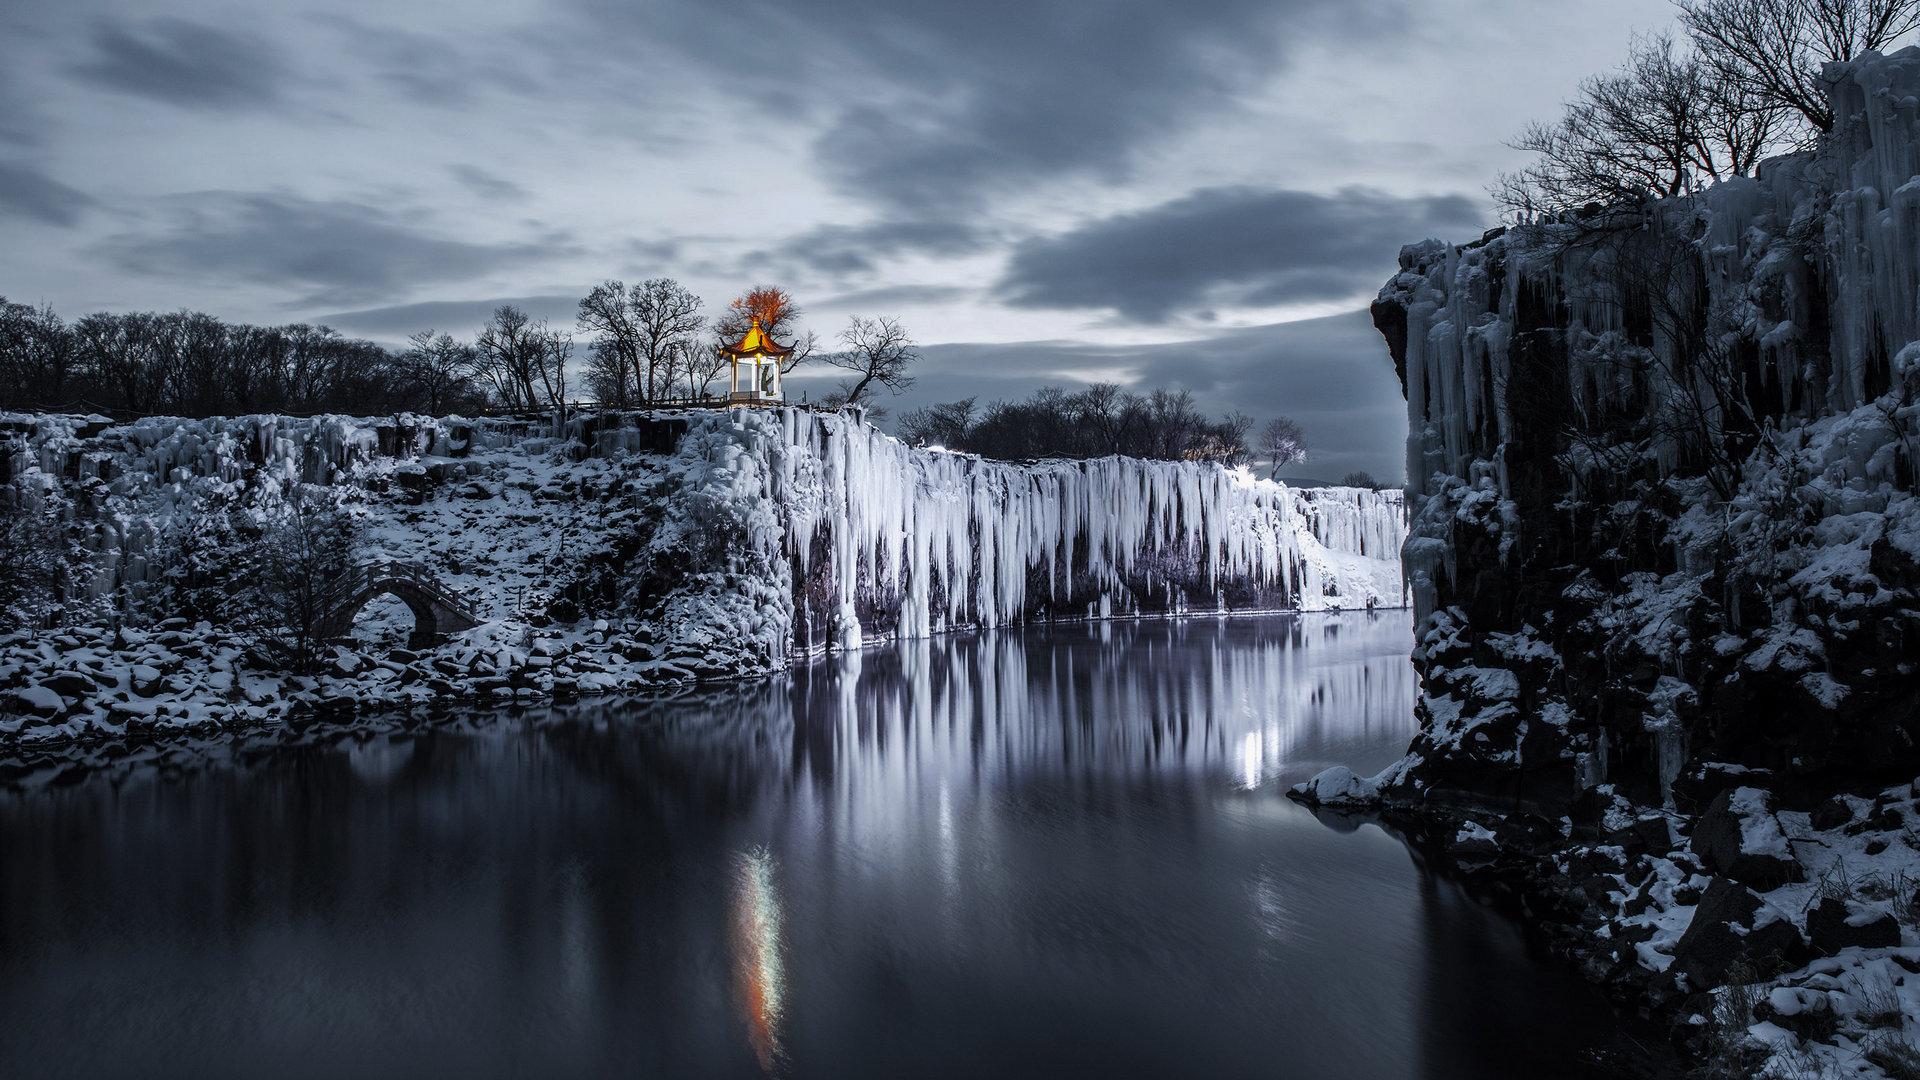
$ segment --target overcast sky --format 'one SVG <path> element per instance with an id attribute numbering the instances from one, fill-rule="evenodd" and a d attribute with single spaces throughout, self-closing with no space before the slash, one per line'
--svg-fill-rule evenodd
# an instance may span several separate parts
<path id="1" fill-rule="evenodd" d="M 788 286 L 825 338 L 855 313 L 899 315 L 928 347 L 920 385 L 894 408 L 970 395 L 987 399 L 1094 379 L 1191 388 L 1210 409 L 1296 416 L 1317 448 L 1305 473 L 1401 475 L 1404 414 L 1389 360 L 1361 311 L 1392 269 L 1399 245 L 1425 238 L 1472 239 L 1491 223 L 1484 184 L 1514 159 L 1502 140 L 1623 54 L 1632 31 L 1669 22 L 1666 0 L 1607 2 L 1320 0 L 785 0 L 440 2 L 8 0 L 0 10 L 0 295 L 61 311 L 195 308 L 245 322 L 315 321 L 387 342 L 428 326 L 467 335 L 504 299 L 570 325 L 575 299 L 601 278 L 679 277 L 715 307 L 756 281 Z"/>

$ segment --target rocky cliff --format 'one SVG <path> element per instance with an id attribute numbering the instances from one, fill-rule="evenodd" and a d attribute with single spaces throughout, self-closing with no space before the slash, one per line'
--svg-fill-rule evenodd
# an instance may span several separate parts
<path id="1" fill-rule="evenodd" d="M 1871 772 L 1911 776 L 1920 721 L 1920 517 L 1914 498 L 1920 380 L 1920 52 L 1909 50 L 1835 70 L 1836 131 L 1815 151 L 1766 162 L 1756 178 L 1723 182 L 1698 198 L 1619 207 L 1507 231 L 1464 246 L 1412 246 L 1373 308 L 1408 396 L 1411 531 L 1404 555 L 1419 622 L 1423 733 L 1395 787 L 1409 800 L 1509 801 L 1558 814 L 1583 791 L 1605 783 L 1655 806 L 1669 801 L 1688 766 L 1716 760 L 1813 780 Z"/>
<path id="2" fill-rule="evenodd" d="M 1409 534 L 1403 557 L 1415 606 L 1420 730 L 1405 760 L 1374 778 L 1331 769 L 1295 791 L 1307 803 L 1377 806 L 1443 862 L 1510 895 L 1594 977 L 1665 1020 L 1722 1075 L 1915 1075 L 1920 1068 L 1916 872 L 1920 872 L 1920 671 L 1920 403 L 1920 48 L 1829 67 L 1837 127 L 1815 147 L 1689 198 L 1596 209 L 1493 233 L 1470 245 L 1413 245 L 1373 308 L 1408 397 Z"/>

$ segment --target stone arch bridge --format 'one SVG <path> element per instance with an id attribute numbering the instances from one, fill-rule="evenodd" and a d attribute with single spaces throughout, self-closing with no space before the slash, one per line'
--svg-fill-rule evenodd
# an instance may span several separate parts
<path id="1" fill-rule="evenodd" d="M 334 584 L 323 601 L 316 637 L 324 641 L 347 637 L 360 610 L 375 597 L 390 593 L 402 601 L 414 616 L 414 627 L 408 643 L 411 649 L 426 648 L 445 636 L 478 626 L 481 621 L 462 600 L 441 584 L 433 572 L 421 564 L 383 561 L 355 567 Z"/>

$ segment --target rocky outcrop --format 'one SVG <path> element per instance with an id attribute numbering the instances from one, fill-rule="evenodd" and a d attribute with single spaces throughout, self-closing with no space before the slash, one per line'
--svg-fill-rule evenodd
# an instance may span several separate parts
<path id="1" fill-rule="evenodd" d="M 1858 1061 L 1920 1061 L 1901 1019 L 1920 1004 L 1906 988 L 1920 961 L 1916 948 L 1914 779 L 1920 757 L 1920 48 L 1828 68 L 1837 126 L 1817 146 L 1690 197 L 1603 208 L 1492 233 L 1469 245 L 1412 245 L 1372 310 L 1407 392 L 1410 530 L 1403 556 L 1416 611 L 1420 730 L 1404 760 L 1372 779 L 1330 772 L 1295 790 L 1303 802 L 1374 809 L 1468 878 L 1508 895 L 1586 971 L 1736 1076 L 1777 1068 L 1856 1070 Z"/>
<path id="2" fill-rule="evenodd" d="M 1408 395 L 1410 532 L 1404 557 L 1419 622 L 1422 733 L 1389 799 L 1521 807 L 1556 817 L 1584 790 L 1605 783 L 1642 804 L 1674 805 L 1674 782 L 1691 762 L 1723 761 L 1815 786 L 1865 770 L 1910 775 L 1920 724 L 1920 502 L 1915 499 L 1920 423 L 1920 50 L 1835 67 L 1836 130 L 1814 151 L 1766 162 L 1755 177 L 1726 181 L 1696 198 L 1659 201 L 1510 229 L 1465 246 L 1411 246 L 1374 308 Z"/>

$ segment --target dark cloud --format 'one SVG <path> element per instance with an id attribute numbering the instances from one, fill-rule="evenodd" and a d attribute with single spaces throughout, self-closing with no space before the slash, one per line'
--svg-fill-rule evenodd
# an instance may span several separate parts
<path id="1" fill-rule="evenodd" d="M 260 40 L 182 18 L 162 17 L 134 27 L 102 20 L 94 25 L 91 41 L 93 56 L 71 69 L 81 78 L 97 86 L 184 107 L 224 109 L 252 108 L 275 103 L 289 68 L 277 49 Z"/>
<path id="2" fill-rule="evenodd" d="M 1019 243 L 997 288 L 1000 297 L 1014 306 L 1075 309 L 1109 309 L 1132 321 L 1155 321 L 1217 305 L 1272 305 L 1342 300 L 1370 293 L 1392 271 L 1401 245 L 1431 236 L 1456 238 L 1479 231 L 1483 217 L 1474 201 L 1459 195 L 1401 197 L 1358 187 L 1329 194 L 1244 187 L 1204 189 L 1149 209 L 1103 219 L 1057 235 Z"/>
<path id="3" fill-rule="evenodd" d="M 82 213 L 96 201 L 83 192 L 59 182 L 28 166 L 0 161 L 0 215 L 14 215 L 53 225 L 70 226 L 78 222 Z"/>
<path id="4" fill-rule="evenodd" d="M 1079 0 L 980 0 L 968 3 L 900 3 L 895 0 L 721 0 L 660 10 L 615 0 L 576 0 L 602 43 L 617 28 L 658 55 L 735 56 L 746 42 L 778 42 L 777 63 L 761 64 L 752 44 L 746 62 L 726 65 L 726 86 L 755 96 L 780 122 L 826 123 L 813 148 L 820 167 L 848 189 L 920 218 L 980 204 L 984 198 L 1034 180 L 1077 175 L 1114 179 L 1126 171 L 1145 142 L 1172 135 L 1196 117 L 1233 106 L 1282 70 L 1290 48 L 1300 41 L 1373 41 L 1398 31 L 1406 0 L 1119 0 L 1091 5 Z"/>
<path id="5" fill-rule="evenodd" d="M 537 242 L 478 243 L 444 238 L 421 230 L 409 218 L 382 207 L 348 200 L 315 200 L 277 193 L 208 192 L 169 201 L 166 224 L 156 230 L 119 234 L 103 242 L 104 253 L 143 274 L 210 277 L 236 283 L 282 286 L 303 291 L 300 303 L 343 304 L 396 297 L 419 285 L 474 279 L 504 264 L 578 253 L 565 235 L 548 236 Z"/>
<path id="6" fill-rule="evenodd" d="M 454 301 L 432 301 L 323 314 L 310 320 L 351 334 L 383 340 L 398 340 L 427 329 L 468 337 L 489 319 L 494 310 L 502 305 L 512 305 L 556 325 L 568 326 L 573 323 L 579 297 L 587 291 L 584 287 L 576 294 L 552 294 Z"/>
<path id="7" fill-rule="evenodd" d="M 1046 385 L 1076 388 L 1092 381 L 1116 381 L 1141 390 L 1163 388 L 1192 390 L 1200 407 L 1217 416 L 1234 410 L 1252 415 L 1258 424 L 1283 413 L 1302 423 L 1312 449 L 1307 463 L 1292 472 L 1331 480 L 1362 468 L 1388 483 L 1403 477 L 1407 412 L 1386 346 L 1363 311 L 1341 315 L 1227 332 L 1200 340 L 1141 346 L 1102 346 L 1058 341 L 925 345 L 914 385 L 905 395 L 881 401 L 894 416 L 933 403 L 975 397 L 982 401 L 1019 399 Z M 820 396 L 835 385 L 834 371 L 817 368 L 789 379 L 790 393 Z"/>
<path id="8" fill-rule="evenodd" d="M 449 171 L 455 180 L 475 194 L 488 199 L 506 201 L 523 201 L 530 195 L 526 188 L 477 166 L 469 164 L 457 164 L 449 167 Z"/>
<path id="9" fill-rule="evenodd" d="M 873 273 L 882 259 L 909 253 L 948 256 L 966 255 L 981 250 L 989 240 L 980 229 L 959 221 L 889 220 L 859 225 L 823 225 L 787 239 L 774 251 L 756 252 L 751 258 L 756 262 L 777 259 L 803 265 L 821 273 L 838 276 Z"/>

